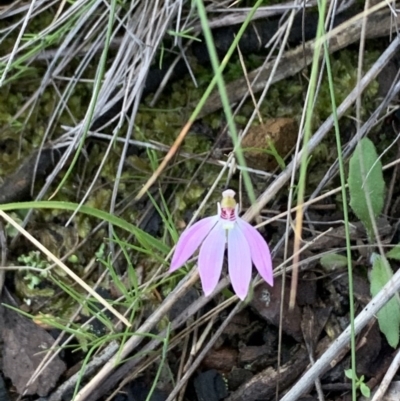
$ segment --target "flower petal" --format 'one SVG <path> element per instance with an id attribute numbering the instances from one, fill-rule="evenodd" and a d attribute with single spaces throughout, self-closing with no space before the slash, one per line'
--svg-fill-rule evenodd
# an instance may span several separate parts
<path id="1" fill-rule="evenodd" d="M 246 298 L 251 280 L 252 268 L 251 254 L 249 245 L 244 234 L 236 223 L 235 227 L 228 232 L 228 266 L 231 282 L 234 290 L 238 297 L 242 300 Z"/>
<path id="2" fill-rule="evenodd" d="M 201 246 L 198 261 L 199 272 L 202 284 L 203 290 L 206 296 L 210 295 L 216 287 L 221 274 L 224 254 L 226 241 L 226 231 L 219 222 L 212 230 Z"/>
<path id="3" fill-rule="evenodd" d="M 199 221 L 192 226 L 185 230 L 181 235 L 176 246 L 174 254 L 172 258 L 171 265 L 169 271 L 172 272 L 176 270 L 182 266 L 193 254 L 213 228 L 218 221 L 218 216 L 212 216 L 203 219 Z"/>
<path id="4" fill-rule="evenodd" d="M 264 280 L 273 287 L 273 269 L 272 260 L 269 248 L 266 242 L 260 233 L 251 225 L 242 219 L 238 217 L 237 222 L 242 232 L 246 238 L 250 248 L 251 256 L 253 262 L 259 273 Z"/>

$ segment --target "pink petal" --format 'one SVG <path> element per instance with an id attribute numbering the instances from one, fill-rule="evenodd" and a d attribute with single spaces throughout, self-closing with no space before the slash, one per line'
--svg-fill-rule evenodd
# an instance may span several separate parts
<path id="1" fill-rule="evenodd" d="M 217 284 L 221 274 L 224 254 L 226 241 L 226 231 L 221 224 L 217 224 L 204 241 L 200 249 L 198 261 L 199 272 L 202 284 L 203 290 L 206 296 L 210 295 L 214 290 Z"/>
<path id="2" fill-rule="evenodd" d="M 251 254 L 249 245 L 244 234 L 241 230 L 240 226 L 236 225 L 233 229 L 229 230 L 228 237 L 228 266 L 231 282 L 234 290 L 238 297 L 242 300 L 246 298 L 251 280 L 252 268 Z"/>
<path id="3" fill-rule="evenodd" d="M 181 267 L 194 253 L 218 221 L 218 216 L 212 216 L 203 219 L 199 221 L 192 226 L 185 230 L 181 235 L 178 241 L 174 254 L 172 258 L 171 265 L 169 271 L 172 272 Z"/>
<path id="4" fill-rule="evenodd" d="M 249 245 L 251 254 L 251 258 L 254 264 L 262 278 L 269 284 L 273 287 L 273 269 L 272 260 L 269 248 L 266 242 L 259 232 L 252 226 L 241 218 L 237 218 L 237 222 L 242 232 L 246 238 Z"/>

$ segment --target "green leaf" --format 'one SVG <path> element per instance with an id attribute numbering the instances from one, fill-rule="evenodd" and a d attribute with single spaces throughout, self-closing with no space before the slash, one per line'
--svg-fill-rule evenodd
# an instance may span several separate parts
<path id="1" fill-rule="evenodd" d="M 338 268 L 345 267 L 347 266 L 347 257 L 343 255 L 331 253 L 321 256 L 320 263 L 325 270 L 330 271 L 334 270 Z"/>
<path id="2" fill-rule="evenodd" d="M 369 398 L 371 393 L 370 389 L 365 383 L 361 383 L 360 386 L 360 390 L 361 392 L 364 397 Z"/>
<path id="3" fill-rule="evenodd" d="M 396 260 L 400 260 L 400 244 L 398 244 L 393 248 L 386 254 L 387 258 L 393 259 Z"/>
<path id="4" fill-rule="evenodd" d="M 364 138 L 359 142 L 353 155 L 350 160 L 348 182 L 350 194 L 350 205 L 356 215 L 364 225 L 370 238 L 374 237 L 373 236 L 372 218 L 376 218 L 382 211 L 384 203 L 384 195 L 385 185 L 382 170 L 382 164 L 377 154 L 374 144 L 368 138 Z M 369 198 L 372 210 L 372 217 L 368 208 L 367 197 Z"/>
<path id="5" fill-rule="evenodd" d="M 346 377 L 350 379 L 354 378 L 353 377 L 353 371 L 352 369 L 348 369 L 344 371 Z"/>
<path id="6" fill-rule="evenodd" d="M 400 316 L 400 306 L 398 296 L 395 296 L 389 300 L 383 308 L 377 314 L 379 326 L 382 333 L 385 335 L 388 342 L 393 348 L 396 348 L 399 342 Z M 380 291 L 393 275 L 393 272 L 386 258 L 374 253 L 371 257 L 373 265 L 370 276 L 371 290 L 372 295 L 375 296 Z"/>

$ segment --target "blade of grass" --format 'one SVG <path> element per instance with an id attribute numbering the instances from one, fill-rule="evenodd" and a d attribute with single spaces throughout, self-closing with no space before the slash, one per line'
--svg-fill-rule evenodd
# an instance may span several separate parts
<path id="1" fill-rule="evenodd" d="M 133 234 L 145 249 L 153 250 L 158 250 L 164 253 L 169 252 L 170 248 L 142 230 L 130 223 L 122 219 L 107 212 L 84 205 L 79 208 L 80 213 L 95 217 L 101 220 L 104 220 Z M 3 211 L 17 210 L 36 209 L 56 209 L 74 211 L 78 208 L 78 204 L 70 202 L 50 201 L 33 201 L 29 202 L 23 202 L 4 204 L 0 204 L 0 210 Z"/>
<path id="2" fill-rule="evenodd" d="M 346 245 L 346 254 L 348 271 L 349 289 L 350 322 L 351 364 L 353 372 L 356 372 L 356 355 L 355 330 L 354 291 L 352 269 L 351 238 L 350 237 L 350 226 L 348 212 L 348 205 L 346 187 L 346 178 L 342 153 L 342 148 L 336 101 L 334 87 L 333 77 L 328 46 L 328 42 L 324 41 L 324 54 L 328 81 L 332 110 L 333 122 L 336 140 L 341 188 L 342 202 L 344 221 Z M 352 376 L 352 399 L 356 401 L 356 389 L 357 391 L 355 375 Z"/>
<path id="3" fill-rule="evenodd" d="M 155 378 L 154 377 L 153 383 L 149 392 L 146 398 L 146 401 L 150 401 L 152 398 L 153 393 L 156 387 L 158 381 L 161 375 L 164 364 L 167 357 L 167 354 L 170 336 L 170 322 L 166 330 L 166 334 L 162 341 L 163 345 L 161 358 L 159 362 L 159 366 L 157 370 Z"/>
<path id="4" fill-rule="evenodd" d="M 221 69 L 212 34 L 208 21 L 207 15 L 203 0 L 196 0 L 195 3 L 196 3 L 203 31 L 211 62 L 217 82 L 218 89 L 220 94 L 224 112 L 226 117 L 230 135 L 232 138 L 234 145 L 234 150 L 240 165 L 246 166 L 246 164 L 240 143 L 229 100 Z M 245 169 L 243 172 L 243 177 L 246 189 L 251 202 L 251 203 L 255 203 L 255 196 L 249 174 Z M 262 2 L 259 0 L 252 9 L 253 14 L 258 8 Z"/>
<path id="5" fill-rule="evenodd" d="M 324 25 L 327 1 L 318 2 L 318 11 L 319 15 L 314 52 L 309 85 L 306 108 L 306 112 L 303 141 L 303 150 L 307 149 L 309 141 L 311 137 L 313 112 L 312 108 L 315 100 L 315 94 L 318 77 L 318 72 L 321 49 L 323 42 L 317 39 L 324 37 Z M 297 255 L 293 261 L 293 267 L 289 306 L 290 310 L 294 308 L 297 292 L 298 268 L 300 243 L 303 221 L 303 217 L 304 211 L 303 207 L 299 207 L 296 212 L 295 234 L 293 254 Z M 301 159 L 298 182 L 297 205 L 300 206 L 304 204 L 305 190 L 306 186 L 307 162 L 308 155 L 306 151 L 301 152 Z"/>

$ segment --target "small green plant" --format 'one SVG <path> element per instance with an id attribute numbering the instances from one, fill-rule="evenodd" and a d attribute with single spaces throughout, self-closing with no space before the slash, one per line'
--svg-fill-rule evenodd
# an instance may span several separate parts
<path id="1" fill-rule="evenodd" d="M 369 139 L 364 138 L 359 143 L 350 161 L 348 181 L 351 199 L 350 205 L 357 216 L 361 221 L 365 227 L 369 238 L 372 243 L 374 236 L 374 219 L 380 215 L 383 209 L 385 185 L 383 177 L 382 165 L 376 151 L 374 144 Z M 388 342 L 392 347 L 396 348 L 399 342 L 400 314 L 400 301 L 398 295 L 389 301 L 380 311 L 377 315 L 380 329 L 385 336 Z M 374 296 L 383 288 L 393 275 L 392 269 L 386 257 L 397 259 L 400 255 L 398 246 L 386 255 L 371 254 L 372 269 L 370 273 L 370 284 L 371 294 Z"/>
<path id="2" fill-rule="evenodd" d="M 49 264 L 48 261 L 44 260 L 40 252 L 38 251 L 32 251 L 27 254 L 28 255 L 24 254 L 19 256 L 18 261 L 22 263 L 24 266 L 36 268 L 34 269 L 38 270 L 42 270 L 39 275 L 32 272 L 27 272 L 24 276 L 24 280 L 28 282 L 27 286 L 32 291 L 36 286 L 40 284 L 42 278 L 47 277 Z"/>
<path id="3" fill-rule="evenodd" d="M 356 384 L 356 388 L 360 390 L 361 393 L 364 397 L 369 398 L 370 396 L 370 389 L 364 382 L 365 378 L 363 374 L 359 379 L 356 373 L 351 369 L 349 369 L 344 372 L 346 377 L 350 379 L 355 379 Z"/>
<path id="4" fill-rule="evenodd" d="M 27 254 L 23 254 L 18 257 L 18 262 L 22 263 L 26 266 L 34 267 L 37 269 L 44 269 L 48 267 L 49 265 L 48 261 L 44 260 L 42 257 L 41 253 L 38 251 L 32 251 Z"/>

